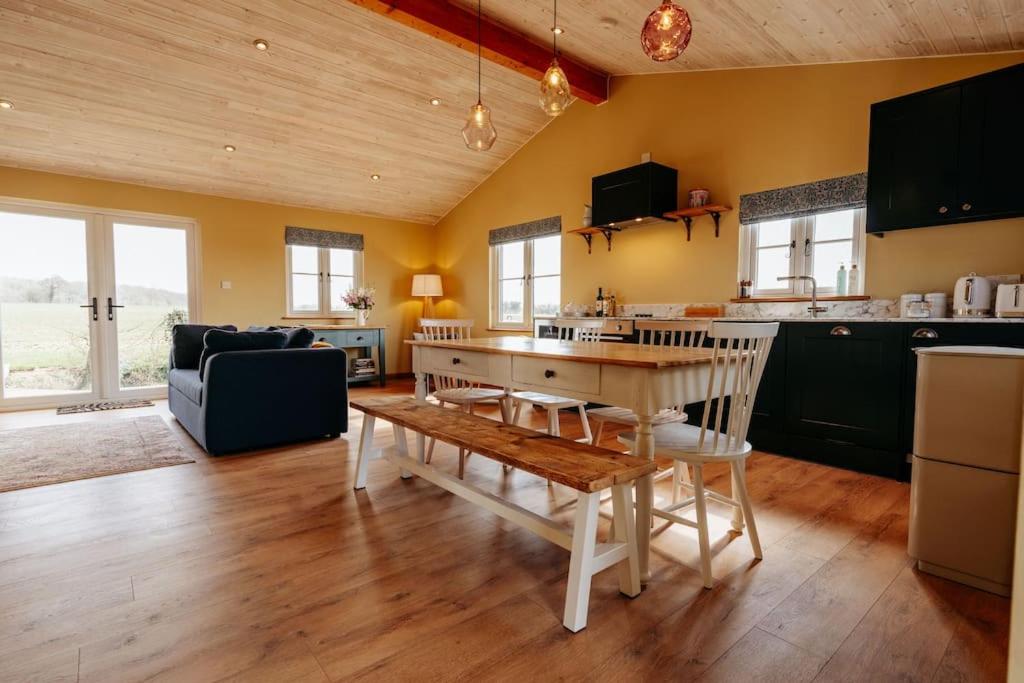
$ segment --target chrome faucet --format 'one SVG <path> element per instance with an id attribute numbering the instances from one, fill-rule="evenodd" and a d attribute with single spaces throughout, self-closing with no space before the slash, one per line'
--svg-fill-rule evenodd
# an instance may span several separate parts
<path id="1" fill-rule="evenodd" d="M 798 276 L 781 276 L 776 279 L 779 281 L 790 281 L 801 280 L 810 281 L 812 286 L 811 305 L 808 309 L 812 318 L 816 318 L 818 312 L 825 312 L 829 309 L 817 306 L 817 285 L 814 277 L 806 275 Z"/>

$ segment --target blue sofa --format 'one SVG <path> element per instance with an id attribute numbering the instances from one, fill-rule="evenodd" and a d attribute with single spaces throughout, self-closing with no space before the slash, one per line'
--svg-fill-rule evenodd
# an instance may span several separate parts
<path id="1" fill-rule="evenodd" d="M 198 367 L 192 367 L 192 349 L 185 353 L 174 345 L 184 346 L 177 333 L 202 334 L 209 326 L 186 325 L 173 333 L 168 380 L 169 408 L 180 423 L 209 454 L 217 455 L 327 437 L 335 438 L 348 430 L 347 356 L 343 349 L 281 348 L 277 349 L 226 351 L 209 355 L 202 376 Z"/>

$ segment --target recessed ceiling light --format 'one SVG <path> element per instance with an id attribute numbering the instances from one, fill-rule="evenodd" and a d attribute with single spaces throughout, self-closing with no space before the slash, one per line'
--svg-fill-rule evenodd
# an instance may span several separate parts
<path id="1" fill-rule="evenodd" d="M 440 105 L 442 101 L 439 97 L 433 97 L 429 99 L 429 103 L 433 106 L 438 106 Z"/>
<path id="2" fill-rule="evenodd" d="M 9 110 L 13 109 L 15 105 L 11 101 L 4 99 L 0 99 L 0 109 Z"/>
<path id="3" fill-rule="evenodd" d="M 262 51 L 267 51 L 269 48 L 269 43 L 264 39 L 255 39 L 252 44 L 257 50 Z"/>
<path id="4" fill-rule="evenodd" d="M 565 33 L 565 29 L 559 26 L 555 26 L 551 28 L 551 30 L 555 35 L 561 35 Z"/>
<path id="5" fill-rule="evenodd" d="M 227 152 L 234 152 L 236 151 L 236 147 L 234 145 L 228 144 L 226 146 L 225 144 L 223 149 Z"/>
<path id="6" fill-rule="evenodd" d="M 375 174 L 370 175 L 370 180 L 374 182 L 378 182 L 381 180 L 381 176 L 379 174 L 373 173 Z"/>

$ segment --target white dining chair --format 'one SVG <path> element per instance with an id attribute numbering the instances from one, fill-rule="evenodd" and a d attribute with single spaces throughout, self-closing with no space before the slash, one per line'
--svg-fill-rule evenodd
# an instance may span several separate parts
<path id="1" fill-rule="evenodd" d="M 509 408 L 506 392 L 502 389 L 483 387 L 476 383 L 461 378 L 435 373 L 427 378 L 428 386 L 433 379 L 434 390 L 431 395 L 437 400 L 440 408 L 450 404 L 457 406 L 464 412 L 474 414 L 477 405 L 490 402 L 497 402 L 500 408 L 503 421 L 509 422 Z M 447 340 L 470 339 L 474 320 L 470 319 L 424 319 L 419 320 L 424 338 L 428 340 Z M 469 454 L 465 449 L 459 449 L 458 477 L 464 478 L 465 462 Z M 425 463 L 431 462 L 436 439 L 430 438 L 425 456 Z"/>
<path id="2" fill-rule="evenodd" d="M 519 424 L 523 405 L 539 405 L 547 411 L 547 433 L 553 436 L 560 436 L 559 410 L 576 408 L 580 417 L 585 443 L 592 443 L 593 437 L 585 408 L 586 401 L 572 398 L 531 391 L 514 391 L 509 394 L 509 399 L 515 408 L 512 420 L 512 424 Z M 557 319 L 552 323 L 558 332 L 558 340 L 588 343 L 599 343 L 601 339 L 601 331 L 604 325 L 603 319 Z"/>
<path id="3" fill-rule="evenodd" d="M 656 453 L 693 467 L 692 485 L 673 478 L 673 503 L 663 508 L 656 508 L 651 512 L 656 517 L 697 529 L 704 586 L 710 589 L 713 584 L 708 523 L 707 499 L 735 508 L 733 528 L 741 532 L 745 523 L 754 556 L 761 560 L 762 551 L 746 486 L 745 464 L 753 448 L 746 440 L 756 395 L 779 323 L 711 322 L 708 332 L 714 343 L 702 420 L 699 427 L 684 423 L 664 424 L 653 429 Z M 730 463 L 732 486 L 731 497 L 705 488 L 703 466 L 710 463 Z M 628 432 L 619 436 L 620 442 L 634 449 L 637 433 Z M 675 493 L 676 487 L 692 489 L 693 495 L 680 501 Z M 696 523 L 680 515 L 690 505 L 695 508 Z M 727 396 L 729 404 L 728 417 L 724 410 Z"/>
<path id="4" fill-rule="evenodd" d="M 705 320 L 689 320 L 685 321 L 638 321 L 634 324 L 639 334 L 638 345 L 640 349 L 673 348 L 700 348 L 703 344 L 707 334 L 710 322 Z M 599 443 L 607 423 L 636 428 L 638 421 L 636 415 L 630 409 L 611 406 L 587 410 L 587 415 L 590 422 L 596 425 L 593 442 Z M 661 411 L 654 417 L 653 426 L 687 421 L 687 416 L 681 405 Z"/>

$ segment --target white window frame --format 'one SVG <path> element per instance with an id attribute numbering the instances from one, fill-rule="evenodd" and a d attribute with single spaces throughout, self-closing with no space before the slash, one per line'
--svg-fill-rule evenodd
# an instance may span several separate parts
<path id="1" fill-rule="evenodd" d="M 545 236 L 505 243 L 491 246 L 489 250 L 490 295 L 489 328 L 497 330 L 524 331 L 534 331 L 537 321 L 555 319 L 558 315 L 534 315 L 533 279 L 534 249 L 534 240 L 550 238 L 554 235 Z M 523 241 L 524 245 L 523 255 L 524 305 L 523 320 L 520 324 L 500 321 L 500 300 L 501 290 L 499 281 L 500 269 L 499 247 Z M 558 271 L 559 283 L 559 298 L 561 301 L 561 288 L 562 268 L 560 262 Z M 552 274 L 538 277 L 554 277 Z"/>
<path id="2" fill-rule="evenodd" d="M 298 310 L 293 309 L 292 284 L 292 245 L 285 245 L 286 315 L 289 317 L 322 318 L 354 318 L 356 314 L 354 309 L 345 307 L 339 302 L 334 302 L 331 298 L 330 247 L 315 247 L 318 251 L 319 282 L 318 287 L 318 309 L 314 311 Z M 363 286 L 364 259 L 362 250 L 347 250 L 353 252 L 354 288 Z"/>
<path id="3" fill-rule="evenodd" d="M 816 214 L 790 219 L 790 236 L 789 275 L 794 276 L 812 275 L 814 271 L 813 257 L 814 231 Z M 759 223 L 741 225 L 741 231 L 738 280 L 749 280 L 757 284 L 757 267 L 758 233 Z M 852 239 L 852 263 L 846 264 L 848 269 L 856 263 L 859 273 L 858 282 L 856 288 L 848 290 L 849 297 L 863 295 L 865 279 L 865 208 L 857 208 L 854 213 L 854 227 Z M 792 280 L 779 283 L 780 287 L 752 291 L 752 298 L 793 297 L 810 297 L 812 289 L 811 282 L 804 280 Z M 818 295 L 832 296 L 836 295 L 835 281 L 817 283 Z M 845 240 L 824 240 L 820 243 L 827 242 Z"/>

